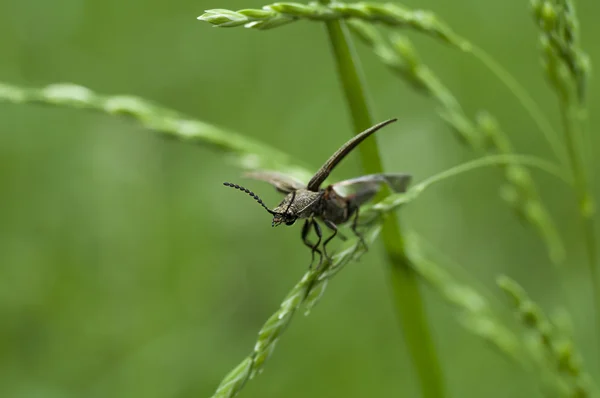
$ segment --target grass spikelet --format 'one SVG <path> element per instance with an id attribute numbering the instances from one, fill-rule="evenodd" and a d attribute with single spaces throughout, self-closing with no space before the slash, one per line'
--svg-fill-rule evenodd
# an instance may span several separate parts
<path id="1" fill-rule="evenodd" d="M 596 246 L 598 242 L 595 221 L 595 203 L 588 170 L 593 168 L 590 137 L 585 135 L 585 125 L 587 117 L 586 106 L 586 91 L 591 67 L 588 55 L 580 48 L 579 37 L 579 24 L 573 0 L 531 0 L 531 6 L 534 18 L 540 31 L 540 41 L 542 49 L 542 57 L 545 73 L 551 86 L 557 92 L 561 116 L 563 121 L 564 141 L 574 181 L 588 261 L 595 303 L 596 334 L 600 336 L 600 268 Z"/>
<path id="2" fill-rule="evenodd" d="M 262 10 L 249 9 L 236 11 L 217 9 L 208 10 L 197 19 L 219 27 L 229 27 L 244 26 L 248 28 L 265 30 L 282 25 L 279 21 L 291 22 L 302 19 L 317 21 L 328 21 L 342 19 L 357 19 L 397 27 L 407 27 L 440 39 L 446 43 L 466 50 L 470 47 L 468 43 L 457 35 L 431 11 L 419 10 L 410 10 L 392 3 L 371 3 L 367 2 L 353 3 L 332 2 L 325 5 L 316 1 L 306 4 L 284 2 L 280 2 L 264 6 Z"/>
<path id="3" fill-rule="evenodd" d="M 500 276 L 497 281 L 498 285 L 511 300 L 511 304 L 520 321 L 527 331 L 526 341 L 529 343 L 528 347 L 535 355 L 538 360 L 538 366 L 541 372 L 550 371 L 551 375 L 545 380 L 557 384 L 552 389 L 562 391 L 564 397 L 591 397 L 596 388 L 592 385 L 590 376 L 583 367 L 581 356 L 577 350 L 572 339 L 561 331 L 545 314 L 541 308 L 530 298 L 522 287 L 515 281 L 505 276 Z"/>
<path id="4" fill-rule="evenodd" d="M 339 251 L 333 256 L 330 264 L 326 259 L 321 267 L 307 271 L 300 280 L 291 290 L 282 302 L 279 308 L 265 323 L 260 331 L 252 353 L 225 377 L 214 394 L 213 398 L 233 397 L 242 389 L 248 380 L 261 373 L 267 360 L 272 353 L 279 338 L 291 321 L 297 310 L 304 306 L 306 310 L 305 314 L 309 313 L 321 297 L 328 281 L 353 259 L 365 253 L 365 249 L 362 243 L 357 239 L 352 239 Z M 365 239 L 369 244 L 373 242 L 381 230 L 381 218 L 371 223 L 365 235 Z"/>
<path id="5" fill-rule="evenodd" d="M 594 201 L 589 186 L 585 165 L 590 159 L 585 160 L 585 153 L 582 149 L 583 129 L 586 116 L 585 107 L 586 89 L 591 67 L 588 55 L 581 48 L 579 44 L 579 26 L 573 2 L 569 0 L 560 0 L 546 1 L 532 0 L 531 5 L 535 20 L 540 30 L 540 41 L 542 49 L 542 57 L 547 78 L 559 96 L 559 103 L 564 124 L 564 137 L 570 163 L 576 181 L 581 215 L 591 223 L 595 210 Z M 593 253 L 594 265 L 596 259 Z"/>
<path id="6" fill-rule="evenodd" d="M 579 24 L 573 0 L 554 0 L 550 1 L 532 0 L 531 6 L 535 21 L 540 29 L 540 41 L 542 46 L 546 72 L 549 80 L 562 95 L 568 95 L 570 88 L 574 89 L 579 102 L 584 104 L 586 97 L 586 89 L 591 67 L 589 57 L 582 49 L 579 42 Z M 573 81 L 572 87 L 568 81 Z"/>
<path id="7" fill-rule="evenodd" d="M 503 166 L 506 184 L 501 190 L 501 196 L 521 218 L 524 222 L 534 227 L 546 245 L 550 259 L 555 263 L 561 263 L 565 257 L 564 245 L 553 220 L 543 203 L 529 171 L 520 164 L 508 164 Z M 486 112 L 480 112 L 477 116 L 476 123 L 478 129 L 487 140 L 486 153 L 510 154 L 514 152 L 506 134 L 500 128 L 495 118 Z"/>
<path id="8" fill-rule="evenodd" d="M 25 103 L 90 110 L 96 112 L 125 117 L 135 121 L 144 127 L 162 134 L 167 137 L 214 148 L 227 154 L 230 161 L 244 169 L 276 169 L 303 180 L 308 180 L 311 174 L 302 167 L 295 166 L 289 156 L 267 145 L 201 121 L 188 118 L 175 111 L 153 104 L 149 101 L 133 96 L 102 96 L 85 87 L 72 84 L 54 84 L 40 89 L 26 88 L 0 83 L 0 102 L 19 104 Z"/>
<path id="9" fill-rule="evenodd" d="M 409 233 L 407 241 L 412 264 L 419 276 L 445 299 L 449 303 L 459 310 L 459 319 L 465 328 L 489 343 L 497 350 L 510 359 L 521 365 L 525 365 L 526 358 L 521 355 L 522 350 L 520 341 L 510 328 L 504 324 L 501 316 L 496 313 L 485 295 L 476 289 L 473 285 L 459 282 L 457 278 L 435 262 L 428 259 L 424 252 L 422 241 L 415 233 Z"/>

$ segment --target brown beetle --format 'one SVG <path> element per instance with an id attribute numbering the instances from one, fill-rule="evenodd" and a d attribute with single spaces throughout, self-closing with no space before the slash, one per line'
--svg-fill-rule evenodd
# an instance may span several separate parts
<path id="1" fill-rule="evenodd" d="M 255 193 L 239 185 L 225 182 L 224 185 L 241 190 L 249 194 L 273 216 L 272 225 L 276 226 L 282 224 L 293 225 L 297 219 L 306 219 L 302 231 L 302 239 L 305 245 L 311 248 L 312 257 L 311 266 L 314 261 L 314 252 L 318 253 L 320 257 L 319 265 L 321 264 L 323 254 L 328 258 L 326 246 L 338 233 L 338 225 L 344 224 L 352 218 L 351 229 L 366 247 L 364 240 L 356 229 L 360 206 L 374 197 L 380 189 L 382 183 L 386 184 L 395 192 L 405 192 L 412 176 L 405 174 L 390 174 L 384 173 L 368 175 L 346 180 L 330 185 L 322 189 L 321 185 L 338 163 L 364 140 L 381 128 L 397 120 L 391 119 L 373 126 L 349 140 L 325 162 L 306 185 L 292 177 L 274 171 L 261 171 L 246 173 L 247 177 L 268 182 L 274 186 L 279 192 L 286 194 L 282 202 L 273 210 L 269 209 Z M 318 247 L 322 239 L 322 231 L 316 219 L 320 219 L 334 233 L 323 242 L 323 253 Z M 318 238 L 317 243 L 311 243 L 308 239 L 308 235 L 312 227 Z M 339 234 L 342 239 L 346 239 L 343 235 Z"/>

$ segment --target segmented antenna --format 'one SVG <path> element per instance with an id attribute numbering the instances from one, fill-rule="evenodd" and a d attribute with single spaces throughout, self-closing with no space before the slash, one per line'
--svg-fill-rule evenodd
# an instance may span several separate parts
<path id="1" fill-rule="evenodd" d="M 254 193 L 248 189 L 236 184 L 225 182 L 224 181 L 223 185 L 237 189 L 246 193 L 256 200 L 261 206 L 267 210 L 270 214 L 275 215 L 277 214 L 267 207 L 261 199 Z"/>

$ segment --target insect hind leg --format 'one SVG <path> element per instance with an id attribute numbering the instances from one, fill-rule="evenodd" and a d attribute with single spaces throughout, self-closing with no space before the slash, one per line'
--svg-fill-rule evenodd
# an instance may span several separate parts
<path id="1" fill-rule="evenodd" d="M 365 240 L 364 239 L 363 234 L 359 233 L 357 228 L 358 226 L 359 209 L 357 206 L 354 211 L 354 216 L 353 221 L 351 227 L 351 229 L 356 236 L 358 237 L 361 244 L 364 247 L 365 251 L 368 251 L 368 247 Z"/>
<path id="2" fill-rule="evenodd" d="M 304 244 L 311 249 L 311 262 L 308 268 L 312 268 L 312 264 L 314 263 L 315 252 L 319 254 L 319 267 L 322 262 L 323 256 L 322 252 L 318 248 L 322 238 L 322 234 L 320 228 L 314 219 L 311 218 L 306 220 L 302 228 L 302 239 Z M 314 227 L 315 232 L 318 238 L 317 242 L 313 244 L 308 239 L 308 235 L 310 231 L 311 226 Z"/>
<path id="3" fill-rule="evenodd" d="M 327 254 L 326 247 L 327 243 L 329 243 L 338 233 L 338 229 L 336 224 L 329 220 L 326 219 L 322 221 L 324 221 L 325 225 L 333 231 L 333 234 L 326 239 L 323 244 L 323 252 L 325 257 L 330 261 L 331 261 L 331 257 Z"/>

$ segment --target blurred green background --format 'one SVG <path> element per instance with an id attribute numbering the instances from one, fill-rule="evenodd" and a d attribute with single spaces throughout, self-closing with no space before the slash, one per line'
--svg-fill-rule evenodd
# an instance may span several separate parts
<path id="1" fill-rule="evenodd" d="M 264 183 L 244 181 L 222 155 L 208 149 L 167 140 L 123 120 L 76 110 L 0 104 L 0 397 L 14 398 L 127 397 L 161 398 L 210 396 L 220 381 L 252 348 L 259 328 L 306 269 L 310 255 L 300 241 L 300 227 L 271 229 L 269 217 L 251 200 L 220 185 L 224 180 L 244 183 L 259 193 L 270 206 L 280 201 L 277 193 Z M 261 7 L 263 3 L 242 1 L 72 0 L 0 0 L 0 81 L 35 87 L 57 82 L 79 83 L 103 94 L 136 94 L 201 119 L 273 145 L 315 169 L 353 133 L 322 24 L 301 22 L 264 32 L 236 29 L 215 29 L 195 19 L 204 9 Z M 501 297 L 494 285 L 495 276 L 503 272 L 516 279 L 549 312 L 564 304 L 571 314 L 575 338 L 584 353 L 587 368 L 599 375 L 589 282 L 572 192 L 552 177 L 535 172 L 543 197 L 558 223 L 570 255 L 560 282 L 536 233 L 521 224 L 498 195 L 501 172 L 487 168 L 440 184 L 400 212 L 403 220 L 489 290 Z M 245 387 L 242 397 L 417 397 L 417 384 L 391 301 L 379 244 L 358 263 L 353 263 L 333 280 L 320 304 L 309 317 L 297 316 L 282 338 L 264 373 Z M 358 44 L 378 120 L 397 116 L 401 121 L 377 134 L 387 170 L 412 172 L 417 180 L 473 158 L 436 115 L 434 104 L 397 80 L 362 46 Z M 559 129 L 556 100 L 546 85 L 540 69 L 537 36 L 526 1 L 409 1 L 405 5 L 433 10 L 459 32 L 487 50 L 530 90 Z M 449 393 L 454 397 L 539 397 L 536 380 L 458 325 L 456 313 L 435 292 L 425 288 L 427 309 Z M 419 35 L 410 34 L 426 62 L 455 93 L 471 116 L 481 108 L 493 112 L 519 151 L 551 158 L 550 150 L 530 118 L 501 83 L 472 58 Z M 593 61 L 600 58 L 598 1 L 578 1 L 584 44 Z M 352 155 L 337 169 L 334 178 L 348 178 L 361 173 L 357 154 Z M 598 86 L 593 80 L 589 89 L 593 148 L 600 142 L 594 131 Z"/>

